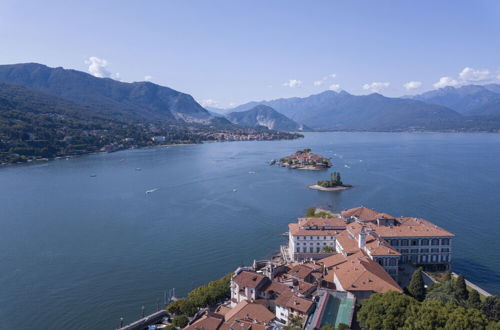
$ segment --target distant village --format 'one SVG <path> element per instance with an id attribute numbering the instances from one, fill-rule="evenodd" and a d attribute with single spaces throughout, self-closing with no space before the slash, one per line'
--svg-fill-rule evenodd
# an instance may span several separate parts
<path id="1" fill-rule="evenodd" d="M 304 149 L 298 151 L 291 155 L 282 158 L 278 161 L 278 165 L 292 169 L 317 170 L 321 170 L 326 169 L 332 167 L 332 163 L 329 159 L 319 155 L 311 152 L 311 149 Z"/>

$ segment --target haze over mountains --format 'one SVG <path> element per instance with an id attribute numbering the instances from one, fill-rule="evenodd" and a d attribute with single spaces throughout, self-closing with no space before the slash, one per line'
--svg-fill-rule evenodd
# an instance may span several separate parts
<path id="1" fill-rule="evenodd" d="M 248 110 L 239 112 L 234 112 L 230 113 L 225 116 L 229 121 L 235 124 L 252 127 L 256 127 L 261 126 L 266 127 L 269 129 L 287 131 L 297 131 L 308 130 L 308 128 L 292 120 L 268 106 L 260 104 Z"/>
<path id="2" fill-rule="evenodd" d="M 329 91 L 303 98 L 296 97 L 257 102 L 250 102 L 229 110 L 233 112 L 245 111 L 261 104 L 269 106 L 293 120 L 318 130 L 447 130 L 484 131 L 495 131 L 500 129 L 500 93 L 496 92 L 500 89 L 500 85 L 475 86 L 471 85 L 457 88 L 449 87 L 410 97 L 394 98 L 386 97 L 377 93 L 357 96 L 344 91 L 339 92 Z"/>

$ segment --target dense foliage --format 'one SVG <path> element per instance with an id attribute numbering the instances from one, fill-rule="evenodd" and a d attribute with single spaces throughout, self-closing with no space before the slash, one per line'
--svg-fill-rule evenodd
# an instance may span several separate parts
<path id="1" fill-rule="evenodd" d="M 176 300 L 178 301 L 173 302 L 167 306 L 167 310 L 171 313 L 178 315 L 182 314 L 191 316 L 195 314 L 199 308 L 201 308 L 214 305 L 225 300 L 230 297 L 230 280 L 232 274 L 228 274 L 220 279 L 210 282 L 206 285 L 197 288 L 188 293 L 187 298 Z"/>
<path id="2" fill-rule="evenodd" d="M 189 322 L 189 320 L 187 316 L 183 315 L 178 315 L 173 318 L 172 325 L 174 325 L 176 327 L 183 328 L 187 326 Z"/>
<path id="3" fill-rule="evenodd" d="M 363 301 L 360 309 L 357 315 L 357 320 L 364 329 L 398 329 L 404 326 L 405 320 L 410 316 L 410 307 L 419 303 L 412 297 L 392 291 L 385 294 L 372 294 L 369 299 Z"/>
<path id="4" fill-rule="evenodd" d="M 410 282 L 408 286 L 408 291 L 411 296 L 420 301 L 424 300 L 425 296 L 425 284 L 422 275 L 422 268 L 418 268 L 413 274 Z"/>
<path id="5" fill-rule="evenodd" d="M 422 302 L 407 295 L 394 292 L 390 292 L 383 294 L 374 294 L 368 299 L 363 301 L 357 316 L 358 321 L 363 329 L 405 329 L 409 330 L 420 329 L 499 329 L 500 298 L 488 296 L 482 304 L 478 292 L 473 289 L 468 295 L 467 300 L 464 300 L 461 279 L 454 280 L 446 279 L 442 283 L 432 286 Z M 416 272 L 413 277 L 414 288 L 407 290 L 417 296 L 421 293 L 418 276 Z"/>
<path id="6" fill-rule="evenodd" d="M 129 148 L 151 146 L 158 144 L 189 143 L 200 143 L 204 141 L 225 141 L 237 139 L 272 139 L 295 138 L 301 135 L 271 131 L 264 129 L 244 128 L 215 120 L 211 125 L 207 125 L 170 120 L 142 120 L 123 113 L 106 111 L 100 106 L 77 103 L 15 85 L 0 83 L 0 163 L 17 163 L 44 158 L 51 158 L 84 154 L 102 151 L 115 151 Z M 151 141 L 153 136 L 163 136 L 166 140 L 159 142 Z"/>
<path id="7" fill-rule="evenodd" d="M 335 172 L 331 173 L 331 178 L 328 180 L 323 180 L 317 181 L 317 185 L 322 186 L 320 187 L 330 188 L 334 187 L 341 186 L 343 185 L 343 181 L 342 183 L 340 172 Z"/>

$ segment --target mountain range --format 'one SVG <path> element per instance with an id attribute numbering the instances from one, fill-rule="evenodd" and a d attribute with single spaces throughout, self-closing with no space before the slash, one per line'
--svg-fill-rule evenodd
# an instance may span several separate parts
<path id="1" fill-rule="evenodd" d="M 14 84 L 68 100 L 93 107 L 99 107 L 101 111 L 110 115 L 124 117 L 139 120 L 165 120 L 207 124 L 215 118 L 211 114 L 195 101 L 191 95 L 185 94 L 172 89 L 148 82 L 142 82 L 126 83 L 107 78 L 98 78 L 80 71 L 60 68 L 51 68 L 41 64 L 33 63 L 24 63 L 26 64 L 0 65 L 0 82 Z"/>
<path id="2" fill-rule="evenodd" d="M 360 130 L 383 131 L 425 130 L 460 131 L 500 131 L 500 85 L 493 85 L 477 86 L 449 87 L 410 97 L 392 98 L 375 93 L 368 95 L 353 95 L 345 91 L 338 92 L 328 91 L 302 98 L 297 97 L 246 103 L 229 110 L 231 113 L 246 111 L 260 104 L 268 106 L 295 121 L 317 130 Z"/>
<path id="3" fill-rule="evenodd" d="M 225 118 L 212 115 L 194 100 L 192 96 L 166 87 L 147 82 L 126 83 L 106 78 L 98 78 L 83 72 L 58 68 L 52 68 L 36 63 L 0 65 L 0 164 L 26 162 L 38 159 L 78 155 L 102 151 L 113 151 L 159 144 L 178 143 L 200 143 L 204 141 L 261 140 L 298 138 L 302 135 L 274 131 L 260 126 L 251 128 L 233 124 Z"/>
<path id="4" fill-rule="evenodd" d="M 265 105 L 260 104 L 248 110 L 239 112 L 232 112 L 224 116 L 232 123 L 244 126 L 253 127 L 267 127 L 268 129 L 284 131 L 299 131 L 308 130 L 308 128 L 294 121 L 270 107 Z"/>

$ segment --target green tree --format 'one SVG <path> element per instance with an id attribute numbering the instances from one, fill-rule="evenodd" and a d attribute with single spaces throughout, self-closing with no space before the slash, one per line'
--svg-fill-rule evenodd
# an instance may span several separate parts
<path id="1" fill-rule="evenodd" d="M 343 323 L 339 323 L 338 327 L 335 329 L 340 330 L 349 330 L 350 328 L 349 326 Z"/>
<path id="2" fill-rule="evenodd" d="M 413 296 L 416 300 L 423 301 L 425 297 L 425 286 L 422 274 L 423 269 L 421 268 L 417 268 L 419 269 L 415 270 L 412 276 L 410 283 L 408 287 L 408 291 L 412 297 Z"/>
<path id="3" fill-rule="evenodd" d="M 451 281 L 446 281 L 441 284 L 435 287 L 426 294 L 426 300 L 437 301 L 444 303 L 450 303 L 459 304 L 459 299 L 457 299 L 454 287 Z"/>
<path id="4" fill-rule="evenodd" d="M 500 298 L 499 298 L 495 296 L 490 296 L 485 298 L 485 300 L 482 306 L 482 310 L 489 320 L 497 322 L 500 321 Z"/>
<path id="5" fill-rule="evenodd" d="M 315 207 L 309 207 L 306 212 L 305 216 L 308 217 L 315 217 L 315 213 L 316 209 Z"/>
<path id="6" fill-rule="evenodd" d="M 467 302 L 467 307 L 472 308 L 474 308 L 480 310 L 482 306 L 479 293 L 475 290 L 471 290 Z"/>
<path id="7" fill-rule="evenodd" d="M 335 251 L 333 247 L 329 246 L 326 246 L 322 248 L 322 252 L 329 253 L 334 253 Z"/>
<path id="8" fill-rule="evenodd" d="M 459 300 L 466 301 L 467 301 L 468 297 L 468 292 L 466 283 L 463 275 L 459 275 L 454 282 L 454 287 L 456 296 Z"/>
<path id="9" fill-rule="evenodd" d="M 418 305 L 411 306 L 409 315 L 405 322 L 404 329 L 410 330 L 417 329 L 443 329 L 452 330 L 461 329 L 465 330 L 470 329 L 484 329 L 487 324 L 487 319 L 481 312 L 475 309 L 467 309 L 453 304 L 436 301 L 425 301 Z"/>
<path id="10" fill-rule="evenodd" d="M 397 329 L 403 326 L 410 310 L 411 306 L 419 304 L 418 301 L 411 297 L 401 293 L 390 291 L 390 292 L 383 294 L 376 293 L 371 295 L 370 297 L 362 302 L 361 307 L 357 315 L 358 320 L 363 329 Z"/>
<path id="11" fill-rule="evenodd" d="M 188 325 L 189 321 L 188 317 L 185 315 L 178 315 L 174 317 L 172 324 L 177 327 L 182 328 L 186 327 Z"/>

